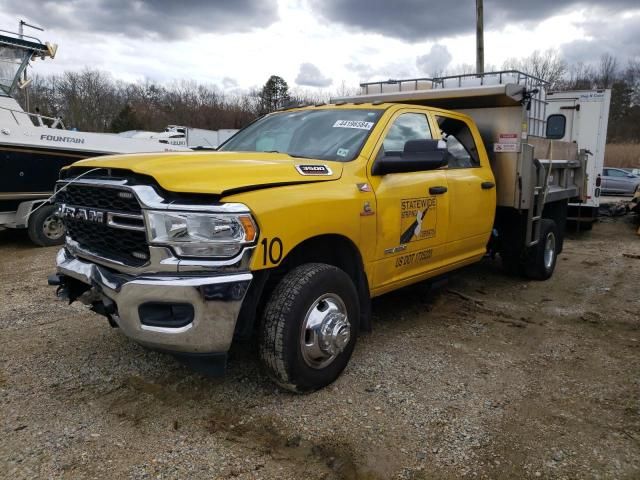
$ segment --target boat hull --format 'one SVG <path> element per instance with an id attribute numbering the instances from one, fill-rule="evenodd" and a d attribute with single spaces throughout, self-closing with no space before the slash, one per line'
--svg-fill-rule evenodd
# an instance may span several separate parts
<path id="1" fill-rule="evenodd" d="M 50 195 L 54 185 L 58 178 L 60 169 L 78 160 L 104 154 L 97 152 L 82 152 L 67 150 L 33 147 L 25 147 L 0 144 L 0 200 L 4 201 L 11 200 L 25 200 L 41 198 Z"/>

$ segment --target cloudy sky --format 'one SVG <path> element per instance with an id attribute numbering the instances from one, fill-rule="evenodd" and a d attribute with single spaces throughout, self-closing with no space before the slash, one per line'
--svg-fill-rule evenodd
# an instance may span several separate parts
<path id="1" fill-rule="evenodd" d="M 367 80 L 423 76 L 455 68 L 461 64 L 475 64 L 475 0 L 82 0 L 0 0 L 0 29 L 15 30 L 20 17 L 44 27 L 47 32 L 33 32 L 37 37 L 59 44 L 58 57 L 35 65 L 38 73 L 54 73 L 86 67 L 104 69 L 117 78 L 133 81 L 147 78 L 164 82 L 187 79 L 216 84 L 226 91 L 243 90 L 263 84 L 271 73 L 283 76 L 292 87 L 336 91 L 344 84 L 352 88 Z M 640 59 L 640 0 L 485 0 L 485 64 L 500 67 L 506 58 L 526 56 L 536 49 L 556 48 L 570 62 L 595 62 L 606 52 L 616 55 L 623 64 L 630 58 Z"/>

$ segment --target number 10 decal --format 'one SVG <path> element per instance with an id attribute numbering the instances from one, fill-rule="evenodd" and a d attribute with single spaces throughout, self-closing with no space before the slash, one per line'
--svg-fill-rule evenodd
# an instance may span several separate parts
<path id="1" fill-rule="evenodd" d="M 270 240 L 265 238 L 260 242 L 263 248 L 263 265 L 267 264 L 268 259 L 270 263 L 275 264 L 279 263 L 282 258 L 283 252 L 283 245 L 281 240 L 277 237 Z"/>

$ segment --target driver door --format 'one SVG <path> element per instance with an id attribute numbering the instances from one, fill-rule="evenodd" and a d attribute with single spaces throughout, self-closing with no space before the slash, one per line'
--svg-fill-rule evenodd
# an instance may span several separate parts
<path id="1" fill-rule="evenodd" d="M 404 284 L 409 284 L 439 267 L 444 261 L 449 207 L 446 175 L 443 170 L 421 171 L 417 169 L 407 173 L 390 173 L 378 176 L 370 174 L 371 184 L 376 195 L 377 217 L 377 238 L 373 279 L 373 294 L 380 294 Z M 374 151 L 374 160 L 369 164 L 370 173 L 376 159 L 386 155 L 401 156 L 406 141 L 433 139 L 429 116 L 425 111 L 404 109 L 397 112 L 391 120 Z"/>

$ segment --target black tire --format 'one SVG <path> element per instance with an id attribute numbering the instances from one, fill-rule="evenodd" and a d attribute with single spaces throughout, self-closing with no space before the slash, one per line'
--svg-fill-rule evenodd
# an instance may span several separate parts
<path id="1" fill-rule="evenodd" d="M 65 235 L 65 230 L 61 219 L 55 215 L 56 206 L 50 205 L 44 205 L 37 209 L 29 216 L 28 223 L 28 235 L 32 242 L 39 246 L 49 246 L 60 245 L 64 243 Z"/>
<path id="2" fill-rule="evenodd" d="M 525 275 L 529 278 L 536 280 L 546 280 L 552 276 L 556 264 L 560 239 L 557 226 L 553 220 L 547 219 L 542 219 L 540 227 L 540 238 L 538 244 L 536 245 L 527 252 L 527 257 L 525 265 Z"/>
<path id="3" fill-rule="evenodd" d="M 288 273 L 275 288 L 266 305 L 263 315 L 259 343 L 259 354 L 269 376 L 281 387 L 299 393 L 312 391 L 326 386 L 336 380 L 348 363 L 355 346 L 359 325 L 360 312 L 357 291 L 350 277 L 343 270 L 330 265 L 318 263 L 300 265 Z M 303 344 L 310 340 L 302 335 L 308 331 L 303 326 L 313 306 L 317 304 L 320 314 L 323 304 L 321 298 L 327 294 L 331 303 L 341 300 L 349 327 L 349 337 L 341 352 L 335 354 L 326 367 L 319 363 L 314 367 L 309 362 L 307 350 L 303 353 Z"/>

